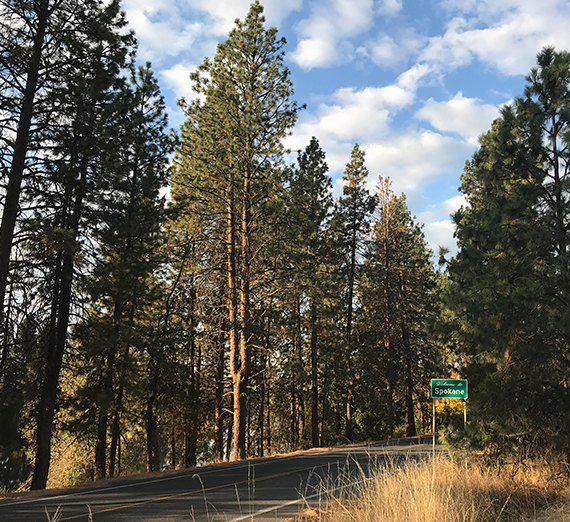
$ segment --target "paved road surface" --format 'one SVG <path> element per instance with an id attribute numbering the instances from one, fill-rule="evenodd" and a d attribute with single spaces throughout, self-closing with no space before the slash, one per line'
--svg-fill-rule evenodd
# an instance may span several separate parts
<path id="1" fill-rule="evenodd" d="M 345 484 L 348 476 L 352 482 L 363 481 L 370 471 L 388 459 L 425 458 L 432 454 L 431 437 L 365 445 L 307 451 L 291 456 L 270 458 L 201 468 L 142 479 L 128 479 L 113 482 L 105 487 L 93 487 L 56 494 L 24 494 L 18 498 L 11 496 L 0 500 L 0 522 L 46 522 L 60 508 L 59 521 L 89 521 L 90 510 L 93 522 L 175 522 L 184 521 L 207 522 L 275 522 L 296 514 L 307 502 L 318 503 L 323 490 L 335 490 L 336 494 L 340 493 L 340 484 Z"/>

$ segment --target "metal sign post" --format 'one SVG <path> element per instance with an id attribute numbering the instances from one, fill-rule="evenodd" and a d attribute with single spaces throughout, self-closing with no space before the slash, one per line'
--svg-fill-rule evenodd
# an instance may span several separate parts
<path id="1" fill-rule="evenodd" d="M 435 457 L 436 425 L 436 399 L 463 399 L 464 409 L 464 430 L 467 422 L 466 400 L 468 397 L 468 381 L 463 379 L 431 379 L 431 394 L 433 401 L 433 432 L 432 453 Z"/>
<path id="2" fill-rule="evenodd" d="M 432 434 L 433 432 L 432 441 L 432 457 L 435 457 L 436 431 L 436 415 L 435 398 L 433 398 L 433 419 Z"/>

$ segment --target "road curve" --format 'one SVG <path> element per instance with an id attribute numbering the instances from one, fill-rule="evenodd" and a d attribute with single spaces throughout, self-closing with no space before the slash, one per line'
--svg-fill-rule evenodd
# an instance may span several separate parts
<path id="1" fill-rule="evenodd" d="M 19 496 L 8 495 L 0 501 L 0 522 L 45 522 L 53 518 L 59 509 L 57 521 L 100 522 L 178 522 L 182 521 L 205 522 L 275 522 L 297 513 L 306 502 L 318 503 L 324 491 L 339 492 L 347 483 L 365 480 L 369 473 L 388 459 L 421 458 L 431 455 L 431 436 L 385 442 L 306 451 L 288 456 L 259 459 L 199 468 L 145 478 L 132 478 L 114 481 L 106 486 L 67 490 L 37 497 L 37 493 Z"/>

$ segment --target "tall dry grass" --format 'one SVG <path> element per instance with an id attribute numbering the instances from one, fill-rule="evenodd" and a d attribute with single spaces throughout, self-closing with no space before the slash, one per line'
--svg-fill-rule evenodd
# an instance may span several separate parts
<path id="1" fill-rule="evenodd" d="M 570 498 L 568 487 L 552 480 L 549 469 L 538 466 L 516 474 L 504 469 L 500 474 L 471 462 L 457 462 L 442 457 L 433 460 L 394 462 L 378 469 L 373 478 L 362 482 L 346 498 L 331 497 L 322 509 L 308 511 L 297 520 L 318 520 L 324 522 L 515 522 L 534 520 L 550 513 L 570 514 L 570 510 L 558 506 L 559 501 Z M 567 518 L 540 518 L 545 522 L 570 522 L 570 516 Z M 553 506 L 551 510 L 544 511 L 548 506 Z"/>

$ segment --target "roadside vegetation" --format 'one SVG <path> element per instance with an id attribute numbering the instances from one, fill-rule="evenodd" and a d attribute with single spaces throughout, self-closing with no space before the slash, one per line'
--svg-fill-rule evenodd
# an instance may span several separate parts
<path id="1" fill-rule="evenodd" d="M 433 460 L 394 462 L 386 468 L 379 469 L 372 478 L 346 490 L 350 494 L 330 497 L 319 508 L 306 508 L 294 522 L 522 522 L 526 521 L 559 522 L 570 519 L 570 485 L 566 478 L 552 476 L 552 467 L 545 463 L 528 466 L 509 464 L 500 469 L 491 467 L 478 459 L 458 460 L 442 457 L 437 457 Z"/>
<path id="2" fill-rule="evenodd" d="M 335 200 L 325 152 L 314 136 L 293 160 L 284 142 L 295 126 L 299 109 L 285 57 L 286 40 L 265 25 L 263 6 L 256 0 L 244 20 L 238 20 L 212 59 L 206 58 L 188 80 L 198 97 L 178 103 L 186 119 L 179 132 L 169 131 L 164 101 L 150 64 L 137 68 L 135 35 L 128 32 L 120 0 L 7 0 L 0 3 L 0 415 L 0 491 L 73 485 L 137 472 L 169 470 L 311 448 L 429 433 L 432 422 L 430 378 L 463 378 L 469 380 L 468 426 L 452 404 L 438 400 L 437 416 L 451 444 L 469 455 L 483 455 L 492 468 L 445 463 L 433 479 L 423 464 L 380 476 L 361 499 L 386 520 L 443 520 L 440 510 L 450 509 L 450 521 L 521 517 L 563 498 L 570 469 L 570 54 L 547 46 L 539 54 L 521 95 L 503 108 L 463 171 L 460 189 L 466 204 L 453 215 L 458 250 L 454 258 L 441 251 L 439 267 L 404 194 L 395 194 L 384 172 L 369 172 L 364 148 L 354 143 L 342 177 L 342 194 Z"/>

